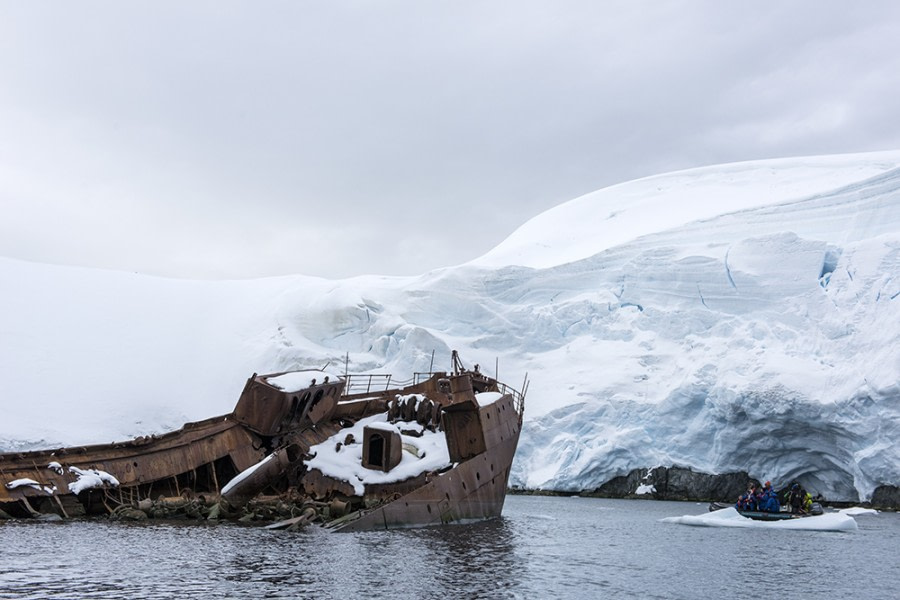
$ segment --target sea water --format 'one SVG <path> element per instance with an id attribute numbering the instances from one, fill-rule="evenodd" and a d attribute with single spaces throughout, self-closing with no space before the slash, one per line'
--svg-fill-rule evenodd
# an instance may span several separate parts
<path id="1" fill-rule="evenodd" d="M 893 599 L 900 596 L 900 514 L 884 513 L 857 516 L 858 530 L 839 532 L 700 527 L 662 521 L 667 518 L 706 512 L 705 504 L 529 496 L 509 496 L 501 518 L 477 524 L 335 535 L 316 528 L 292 532 L 229 524 L 212 525 L 177 522 L 120 523 L 101 520 L 56 522 L 0 521 L 0 598 L 370 598 L 412 599 L 433 598 L 732 598 L 736 597 Z"/>

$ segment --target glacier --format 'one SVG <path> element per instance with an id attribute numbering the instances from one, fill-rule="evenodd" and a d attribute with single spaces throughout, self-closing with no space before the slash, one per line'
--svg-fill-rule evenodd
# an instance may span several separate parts
<path id="1" fill-rule="evenodd" d="M 3 385 L 0 451 L 107 442 L 179 428 L 185 422 L 230 412 L 250 373 L 313 368 L 402 373 L 417 371 L 448 367 L 451 348 L 509 384 L 529 375 L 526 419 L 510 483 L 523 488 L 565 491 L 591 490 L 634 469 L 673 465 L 710 473 L 742 472 L 775 482 L 796 480 L 834 500 L 868 500 L 877 486 L 900 486 L 900 171 L 900 151 L 745 162 L 674 172 L 612 186 L 560 205 L 528 221 L 495 248 L 472 262 L 411 277 L 364 276 L 341 280 L 297 276 L 241 281 L 188 281 L 0 258 L 0 375 Z M 477 215 L 452 215 L 447 223 L 460 230 L 478 226 Z"/>

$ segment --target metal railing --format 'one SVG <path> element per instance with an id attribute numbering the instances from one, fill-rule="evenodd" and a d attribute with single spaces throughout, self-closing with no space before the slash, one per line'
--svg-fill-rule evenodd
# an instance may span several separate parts
<path id="1" fill-rule="evenodd" d="M 389 390 L 392 378 L 392 374 L 378 374 L 360 375 L 356 375 L 346 375 L 344 378 L 345 382 L 344 395 L 351 395 L 375 393 Z"/>
<path id="2" fill-rule="evenodd" d="M 378 393 L 386 391 L 392 388 L 401 388 L 419 384 L 431 378 L 436 372 L 415 372 L 412 378 L 407 380 L 402 380 L 394 379 L 391 374 L 349 374 L 344 376 L 345 384 L 344 395 L 352 395 Z"/>
<path id="3" fill-rule="evenodd" d="M 415 372 L 412 379 L 403 381 L 393 379 L 392 374 L 349 374 L 344 377 L 345 383 L 344 396 L 351 396 L 382 393 L 392 388 L 401 388 L 421 383 L 429 379 L 437 373 L 434 372 Z M 522 392 L 502 382 L 497 382 L 498 389 L 501 394 L 509 394 L 513 397 L 514 407 L 518 414 L 521 422 L 524 412 L 524 401 L 528 386 L 527 376 Z"/>
<path id="4" fill-rule="evenodd" d="M 521 423 L 524 413 L 524 406 L 525 394 L 527 391 L 527 381 L 523 392 L 520 392 L 514 388 L 503 383 L 497 381 L 498 388 L 502 394 L 510 394 L 513 398 L 514 407 L 519 416 L 519 422 Z"/>

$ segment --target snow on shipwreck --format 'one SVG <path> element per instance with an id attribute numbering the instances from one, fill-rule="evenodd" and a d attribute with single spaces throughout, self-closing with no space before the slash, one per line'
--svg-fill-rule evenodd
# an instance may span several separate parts
<path id="1" fill-rule="evenodd" d="M 231 414 L 187 424 L 179 431 L 112 444 L 0 454 L 0 518 L 109 514 L 113 518 L 140 520 L 151 517 L 277 521 L 272 527 L 297 527 L 316 521 L 341 532 L 475 521 L 499 516 L 504 503 L 511 464 L 518 444 L 524 408 L 524 394 L 478 371 L 466 369 L 454 351 L 452 372 L 415 373 L 410 381 L 393 385 L 391 375 L 339 375 L 322 371 L 299 371 L 251 376 Z"/>

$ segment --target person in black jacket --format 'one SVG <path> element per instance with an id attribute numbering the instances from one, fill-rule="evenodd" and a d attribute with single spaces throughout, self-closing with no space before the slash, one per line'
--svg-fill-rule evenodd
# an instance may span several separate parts
<path id="1" fill-rule="evenodd" d="M 805 506 L 804 508 L 806 494 L 805 490 L 802 490 L 798 483 L 794 483 L 787 495 L 786 500 L 790 506 L 792 514 L 800 514 L 805 512 Z"/>

